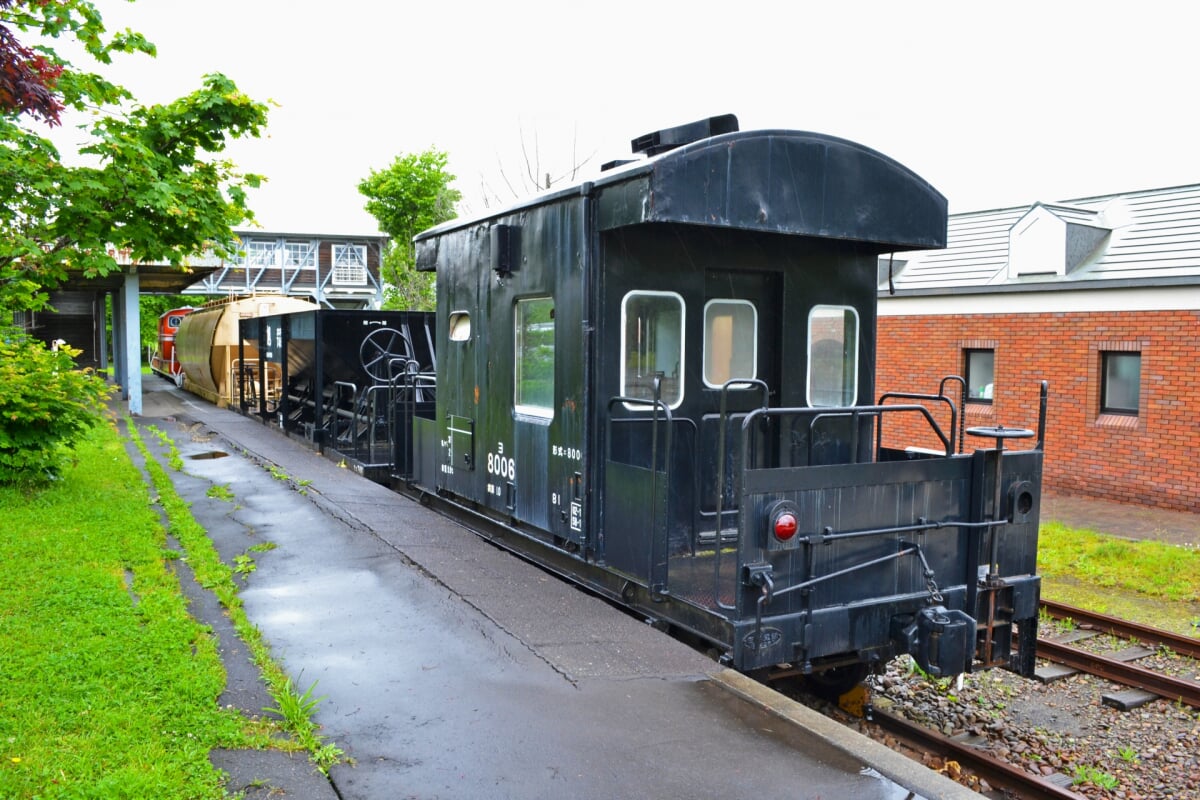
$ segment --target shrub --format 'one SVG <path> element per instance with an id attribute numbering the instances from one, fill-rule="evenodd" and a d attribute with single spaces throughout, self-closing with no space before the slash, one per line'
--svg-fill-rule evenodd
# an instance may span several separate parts
<path id="1" fill-rule="evenodd" d="M 0 331 L 0 483 L 14 484 L 43 482 L 56 477 L 73 443 L 79 435 L 101 419 L 111 387 L 91 370 L 79 370 L 72 359 L 82 351 L 65 346 L 54 349 L 20 331 L 10 329 Z"/>

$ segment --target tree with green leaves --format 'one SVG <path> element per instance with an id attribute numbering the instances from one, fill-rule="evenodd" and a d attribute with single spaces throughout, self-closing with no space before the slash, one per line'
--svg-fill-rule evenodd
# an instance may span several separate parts
<path id="1" fill-rule="evenodd" d="M 110 34 L 95 6 L 87 0 L 0 0 L 0 331 L 7 371 L 0 385 L 0 480 L 38 480 L 54 473 L 61 451 L 90 419 L 98 419 L 108 389 L 96 375 L 75 375 L 67 349 L 47 354 L 43 344 L 10 327 L 13 313 L 45 309 L 50 292 L 74 273 L 96 278 L 119 269 L 115 256 L 119 252 L 138 262 L 182 264 L 210 247 L 223 254 L 234 227 L 251 218 L 245 189 L 259 185 L 260 176 L 241 173 L 221 154 L 230 138 L 259 135 L 266 123 L 266 106 L 247 97 L 223 74 L 207 74 L 199 89 L 168 104 L 143 106 L 126 89 L 65 58 L 50 44 L 72 39 L 82 46 L 83 58 L 103 67 L 118 54 L 156 55 L 154 45 L 130 30 Z M 45 134 L 71 111 L 87 113 L 78 163 L 69 163 Z M 36 442 L 26 435 L 36 429 Z"/>
<path id="2" fill-rule="evenodd" d="M 98 277 L 118 268 L 113 253 L 123 252 L 136 261 L 183 264 L 188 257 L 232 240 L 232 228 L 253 217 L 246 203 L 246 188 L 259 185 L 261 176 L 240 173 L 230 161 L 220 156 L 230 138 L 259 135 L 266 123 L 266 106 L 247 97 L 223 74 L 206 75 L 201 88 L 168 104 L 139 106 L 127 90 L 86 69 L 79 68 L 45 44 L 18 43 L 16 31 L 40 43 L 73 37 L 99 66 L 111 64 L 114 54 L 156 54 L 153 44 L 130 30 L 110 35 L 94 5 L 86 0 L 0 0 L 0 148 L 0 277 L 0 310 L 33 310 L 45 306 L 47 291 L 61 284 L 70 271 Z M 88 112 L 81 164 L 68 164 L 45 134 L 65 110 Z"/>
<path id="3" fill-rule="evenodd" d="M 431 148 L 419 153 L 397 156 L 388 168 L 373 171 L 357 185 L 359 192 L 368 198 L 364 208 L 379 221 L 380 229 L 393 239 L 384 255 L 382 271 L 386 285 L 384 308 L 394 309 L 433 310 L 436 304 L 434 276 L 430 273 L 416 273 L 413 237 L 422 231 L 453 218 L 462 193 L 450 186 L 456 176 L 447 172 L 448 154 Z"/>

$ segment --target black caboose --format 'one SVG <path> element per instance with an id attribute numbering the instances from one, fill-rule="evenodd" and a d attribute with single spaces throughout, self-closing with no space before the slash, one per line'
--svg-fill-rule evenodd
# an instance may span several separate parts
<path id="1" fill-rule="evenodd" d="M 957 401 L 944 393 L 875 398 L 877 260 L 881 253 L 945 246 L 946 199 L 909 169 L 869 148 L 835 137 L 785 130 L 740 132 L 731 116 L 640 137 L 633 145 L 645 157 L 486 218 L 448 223 L 416 237 L 418 268 L 438 272 L 436 411 L 412 419 L 414 461 L 396 477 L 486 515 L 511 530 L 509 545 L 617 600 L 716 643 L 742 671 L 790 662 L 805 673 L 856 678 L 866 666 L 908 651 L 934 675 L 997 665 L 1032 670 L 1039 589 L 1035 568 L 1042 452 L 1040 434 L 1029 450 L 1005 441 L 1035 434 L 1006 428 L 973 431 L 987 448 L 964 454 L 955 427 Z M 938 451 L 884 446 L 883 426 L 901 416 L 920 419 L 942 444 Z"/>

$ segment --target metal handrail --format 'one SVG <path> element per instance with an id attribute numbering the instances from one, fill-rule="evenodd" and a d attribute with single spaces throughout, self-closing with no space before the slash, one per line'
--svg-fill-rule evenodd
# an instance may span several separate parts
<path id="1" fill-rule="evenodd" d="M 959 417 L 957 407 L 953 401 L 944 394 L 944 382 L 951 378 L 945 378 L 937 396 L 917 393 L 888 392 L 880 396 L 878 404 L 882 406 L 888 399 L 917 400 L 936 402 L 943 402 L 948 406 L 950 413 L 950 426 L 949 448 L 947 455 L 954 452 L 961 452 L 962 442 L 962 437 L 959 427 Z M 876 440 L 876 454 L 881 450 L 883 437 L 882 424 L 877 427 Z"/>
<path id="2" fill-rule="evenodd" d="M 726 433 L 727 429 L 727 403 L 728 391 L 735 386 L 747 388 L 759 387 L 762 392 L 762 408 L 767 408 L 769 404 L 769 386 L 763 381 L 758 379 L 729 380 L 721 386 L 719 410 L 719 423 L 718 456 L 716 482 L 716 517 L 714 571 L 714 598 L 717 607 L 727 610 L 735 610 L 737 605 L 722 604 L 720 592 L 720 573 L 722 526 L 725 472 Z"/>
<path id="3" fill-rule="evenodd" d="M 945 451 L 950 453 L 950 442 L 927 408 L 922 405 L 874 405 L 839 408 L 818 408 L 802 407 L 780 408 L 760 408 L 748 413 L 742 423 L 742 441 L 743 471 L 748 471 L 751 460 L 749 428 L 758 419 L 769 417 L 813 417 L 809 424 L 810 458 L 811 462 L 812 431 L 817 422 L 825 418 L 850 417 L 854 422 L 854 442 L 857 442 L 858 419 L 863 415 L 880 416 L 886 413 L 914 412 L 923 415 L 933 431 L 942 443 Z"/>
<path id="4" fill-rule="evenodd" d="M 613 408 L 618 403 L 652 409 L 651 424 L 651 490 L 652 506 L 651 510 L 650 563 L 651 574 L 649 578 L 651 591 L 656 594 L 666 594 L 665 574 L 661 585 L 655 585 L 654 569 L 660 558 L 658 538 L 655 534 L 658 521 L 658 431 L 659 409 L 665 418 L 665 451 L 664 482 L 668 488 L 667 505 L 669 512 L 669 489 L 671 481 L 670 459 L 671 461 L 673 418 L 670 407 L 661 398 L 661 378 L 656 375 L 654 383 L 654 399 L 615 396 L 609 399 L 606 410 L 605 433 L 605 463 L 611 461 Z M 607 502 L 607 492 L 602 492 L 601 497 Z"/>
<path id="5" fill-rule="evenodd" d="M 388 361 L 388 389 L 390 393 L 388 420 L 388 438 L 392 451 L 392 468 L 398 470 L 399 476 L 407 480 L 412 477 L 411 449 L 407 448 L 401 453 L 396 453 L 400 428 L 397 418 L 398 411 L 404 419 L 410 420 L 415 417 L 419 393 L 432 389 L 436 391 L 436 374 L 421 372 L 419 364 L 415 359 L 398 357 Z M 403 463 L 398 462 L 402 455 Z M 407 433 L 411 435 L 411 429 Z"/>
<path id="6" fill-rule="evenodd" d="M 334 381 L 332 384 L 334 391 L 332 398 L 334 410 L 331 416 L 330 425 L 331 442 L 337 447 L 340 429 L 339 422 L 343 415 L 340 411 L 338 403 L 342 395 L 341 389 L 349 389 L 351 396 L 351 417 L 353 414 L 353 410 L 357 407 L 358 391 L 356 384 L 344 381 Z"/>

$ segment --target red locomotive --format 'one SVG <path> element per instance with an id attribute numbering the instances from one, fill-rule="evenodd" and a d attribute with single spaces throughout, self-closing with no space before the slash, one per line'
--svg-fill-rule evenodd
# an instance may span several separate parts
<path id="1" fill-rule="evenodd" d="M 161 315 L 158 322 L 158 345 L 150 360 L 152 371 L 182 386 L 183 372 L 175 351 L 175 338 L 179 327 L 185 317 L 195 309 L 192 307 L 186 306 L 168 310 Z"/>

